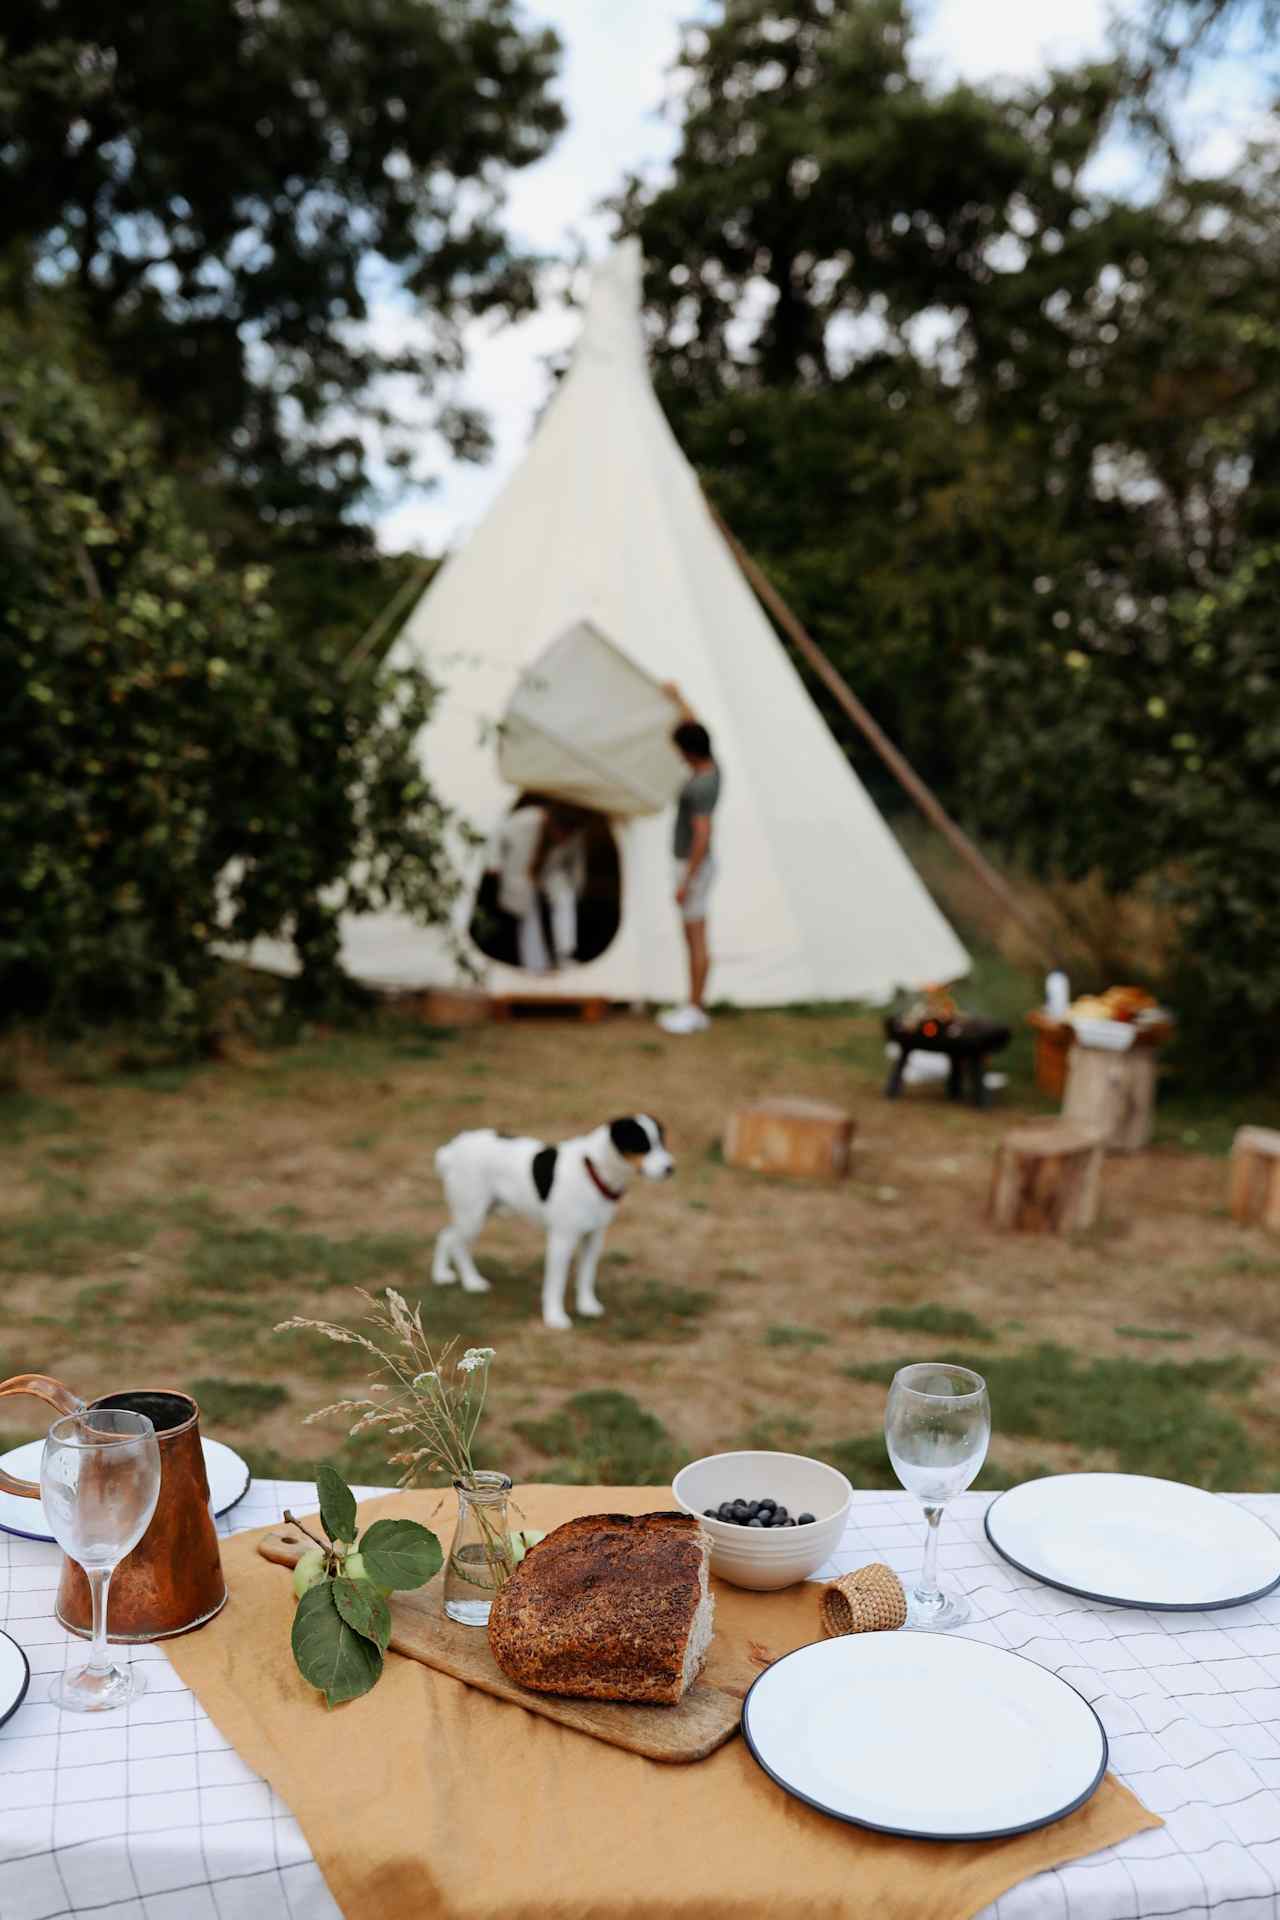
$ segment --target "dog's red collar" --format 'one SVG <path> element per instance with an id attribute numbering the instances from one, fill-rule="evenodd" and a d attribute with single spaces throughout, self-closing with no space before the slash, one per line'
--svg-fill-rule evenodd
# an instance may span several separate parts
<path id="1" fill-rule="evenodd" d="M 589 1157 L 584 1156 L 584 1165 L 592 1181 L 602 1196 L 612 1203 L 620 1202 L 623 1196 L 622 1191 L 613 1189 L 605 1182 Z"/>

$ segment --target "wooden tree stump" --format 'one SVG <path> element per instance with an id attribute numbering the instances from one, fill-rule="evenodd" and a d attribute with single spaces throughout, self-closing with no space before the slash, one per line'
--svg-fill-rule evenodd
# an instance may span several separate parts
<path id="1" fill-rule="evenodd" d="M 1151 1139 L 1156 1081 L 1156 1057 L 1153 1049 L 1136 1045 L 1124 1053 L 1077 1044 L 1070 1050 L 1062 1109 L 1062 1120 L 1101 1133 L 1105 1147 L 1112 1151 L 1134 1151 L 1147 1145 Z"/>
<path id="2" fill-rule="evenodd" d="M 854 1122 L 847 1112 L 824 1102 L 796 1097 L 780 1097 L 760 1101 L 736 1110 L 730 1117 L 724 1136 L 724 1157 L 729 1164 L 754 1171 L 808 1178 L 842 1178 L 849 1169 Z"/>
<path id="3" fill-rule="evenodd" d="M 1280 1131 L 1248 1125 L 1238 1129 L 1234 1137 L 1230 1160 L 1229 1206 L 1232 1217 L 1241 1224 L 1257 1224 L 1280 1232 Z"/>
<path id="4" fill-rule="evenodd" d="M 1067 1233 L 1091 1226 L 1097 1217 L 1104 1143 L 1100 1133 L 1058 1120 L 1019 1128 L 1006 1135 L 996 1157 L 989 1202 L 989 1217 L 995 1226 L 1019 1231 Z"/>

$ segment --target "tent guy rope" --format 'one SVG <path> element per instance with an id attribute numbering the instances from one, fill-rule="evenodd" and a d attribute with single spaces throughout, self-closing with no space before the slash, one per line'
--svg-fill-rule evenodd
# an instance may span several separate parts
<path id="1" fill-rule="evenodd" d="M 945 809 L 939 800 L 897 749 L 797 617 L 747 550 L 742 546 L 704 490 L 707 510 L 755 594 L 927 819 L 933 824 L 1004 908 L 1035 941 L 1036 947 L 1046 960 L 1053 960 L 1044 929 Z"/>

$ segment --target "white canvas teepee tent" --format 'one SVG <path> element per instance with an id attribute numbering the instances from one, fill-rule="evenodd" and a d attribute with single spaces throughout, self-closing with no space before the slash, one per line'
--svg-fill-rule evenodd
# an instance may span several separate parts
<path id="1" fill-rule="evenodd" d="M 622 869 L 621 925 L 611 945 L 593 962 L 543 979 L 470 955 L 494 994 L 547 994 L 676 1001 L 686 994 L 683 940 L 672 896 L 669 805 L 683 770 L 665 738 L 674 716 L 654 683 L 673 679 L 710 731 L 725 782 L 713 829 L 720 873 L 709 912 L 713 997 L 748 1006 L 869 996 L 958 976 L 968 959 L 838 748 L 711 520 L 696 478 L 671 433 L 649 385 L 640 320 L 639 249 L 625 242 L 598 271 L 577 351 L 523 462 L 479 528 L 438 574 L 397 641 L 397 653 L 424 661 L 443 692 L 420 746 L 426 774 L 442 799 L 483 835 L 491 832 L 523 785 L 585 801 L 612 813 Z M 344 960 L 356 977 L 390 986 L 444 985 L 467 978 L 459 965 L 482 859 L 472 850 L 451 940 L 393 916 L 364 916 L 344 926 Z"/>

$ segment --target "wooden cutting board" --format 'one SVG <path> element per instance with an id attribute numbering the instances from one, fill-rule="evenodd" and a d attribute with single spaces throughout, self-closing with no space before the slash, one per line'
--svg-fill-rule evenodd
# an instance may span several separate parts
<path id="1" fill-rule="evenodd" d="M 702 1681 L 696 1682 L 676 1707 L 585 1700 L 533 1692 L 509 1680 L 494 1661 L 485 1631 L 453 1622 L 443 1611 L 443 1570 L 419 1590 L 394 1594 L 389 1602 L 392 1624 L 389 1648 L 549 1719 L 652 1760 L 681 1764 L 704 1759 L 739 1731 L 741 1698 Z M 263 1536 L 257 1550 L 269 1560 L 291 1569 L 311 1543 L 286 1525 Z"/>

